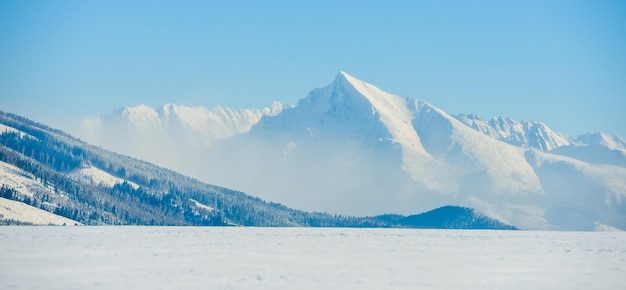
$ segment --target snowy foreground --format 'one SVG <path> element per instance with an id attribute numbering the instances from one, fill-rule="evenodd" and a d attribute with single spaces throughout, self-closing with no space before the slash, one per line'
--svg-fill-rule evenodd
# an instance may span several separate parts
<path id="1" fill-rule="evenodd" d="M 304 289 L 626 289 L 626 232 L 564 232 L 377 229 L 311 228 L 101 227 L 0 227 L 0 289 Z"/>

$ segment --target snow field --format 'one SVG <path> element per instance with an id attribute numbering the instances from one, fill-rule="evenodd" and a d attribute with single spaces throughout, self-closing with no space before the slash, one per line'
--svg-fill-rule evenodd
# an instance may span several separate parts
<path id="1" fill-rule="evenodd" d="M 2 124 L 0 124 L 0 134 L 7 132 L 11 133 L 16 132 L 14 133 L 19 133 L 22 138 L 24 135 L 28 135 L 23 132 L 12 127 Z"/>
<path id="2" fill-rule="evenodd" d="M 17 167 L 2 161 L 0 161 L 0 186 L 4 185 L 15 190 L 24 195 L 31 197 L 33 197 L 34 193 L 38 191 L 53 192 L 45 186 L 31 174 L 26 172 L 21 169 Z"/>
<path id="3" fill-rule="evenodd" d="M 89 184 L 102 184 L 106 186 L 112 187 L 118 184 L 122 184 L 125 180 L 114 176 L 95 167 L 89 166 L 91 167 L 80 168 L 69 174 L 70 177 L 76 180 Z M 132 187 L 136 189 L 140 187 L 138 184 L 129 181 L 125 181 Z"/>
<path id="4" fill-rule="evenodd" d="M 574 232 L 493 231 L 315 228 L 224 228 L 168 227 L 0 227 L 0 289 L 207 289 L 436 289 L 624 289 L 626 280 L 626 232 Z"/>
<path id="5" fill-rule="evenodd" d="M 24 203 L 15 201 L 0 197 L 0 219 L 27 222 L 37 225 L 65 225 L 72 226 L 76 224 L 80 224 L 79 222 L 63 217 L 41 209 L 29 205 Z"/>

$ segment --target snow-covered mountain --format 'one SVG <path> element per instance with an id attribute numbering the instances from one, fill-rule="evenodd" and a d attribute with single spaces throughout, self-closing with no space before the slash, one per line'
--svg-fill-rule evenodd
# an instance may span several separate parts
<path id="1" fill-rule="evenodd" d="M 369 217 L 359 217 L 295 210 L 274 202 L 266 202 L 243 193 L 204 183 L 167 169 L 90 145 L 63 132 L 32 121 L 20 116 L 0 111 L 0 205 L 0 225 L 54 224 L 59 225 L 180 225 L 213 226 L 237 225 L 258 226 L 366 227 L 401 227 L 477 229 L 517 229 L 472 209 L 455 206 L 447 206 L 420 214 L 407 216 L 397 214 Z"/>
<path id="2" fill-rule="evenodd" d="M 603 132 L 594 132 L 585 134 L 573 139 L 573 143 L 566 146 L 558 147 L 550 152 L 556 154 L 570 157 L 594 164 L 606 164 L 626 167 L 626 141 L 620 137 L 616 135 Z"/>
<path id="3" fill-rule="evenodd" d="M 123 118 L 127 128 L 133 128 L 131 135 L 146 155 L 142 157 L 165 166 L 169 166 L 209 182 L 240 189 L 268 200 L 280 202 L 300 209 L 359 215 L 371 215 L 394 212 L 408 214 L 450 204 L 471 207 L 511 224 L 526 228 L 556 228 L 588 230 L 607 225 L 626 230 L 626 169 L 618 162 L 586 160 L 596 158 L 579 152 L 596 142 L 600 147 L 622 152 L 624 141 L 618 137 L 572 140 L 553 131 L 544 124 L 525 120 L 520 122 L 500 117 L 487 121 L 473 115 L 452 116 L 432 105 L 415 99 L 397 96 L 341 72 L 330 85 L 312 91 L 294 107 L 285 108 L 276 114 L 259 115 L 258 119 L 250 118 L 246 130 L 230 130 L 235 133 L 221 135 L 188 127 L 178 127 L 177 134 L 204 135 L 212 142 L 196 143 L 184 141 L 172 145 L 168 151 L 150 152 L 154 148 L 152 138 L 168 126 L 147 124 L 164 124 L 163 113 L 153 113 L 131 118 Z M 130 132 L 115 127 L 106 138 L 123 137 Z M 116 150 L 129 154 L 129 144 L 121 144 Z M 175 153 L 180 163 L 174 164 L 166 159 Z M 101 117 L 100 130 L 107 130 L 108 123 Z M 560 148 L 571 148 L 571 152 L 561 152 Z"/>
<path id="4" fill-rule="evenodd" d="M 255 109 L 243 109 L 239 110 L 217 106 L 211 110 L 201 106 L 193 107 L 171 104 L 167 104 L 158 109 L 143 105 L 132 107 L 122 107 L 109 114 L 94 118 L 86 119 L 83 123 L 83 138 L 90 143 L 163 165 L 172 168 L 180 168 L 183 163 L 190 161 L 183 158 L 187 154 L 182 154 L 184 150 L 209 147 L 217 140 L 227 138 L 239 133 L 246 132 L 264 116 L 272 116 L 282 112 L 283 104 L 275 101 L 272 105 L 261 110 Z"/>
<path id="5" fill-rule="evenodd" d="M 463 123 L 489 136 L 518 147 L 537 149 L 543 151 L 549 151 L 555 148 L 572 144 L 572 143 L 566 136 L 557 133 L 553 131 L 544 124 L 540 122 L 525 120 L 519 122 L 506 117 L 496 116 L 489 120 L 484 120 L 478 116 L 473 114 L 467 115 L 463 114 L 453 116 Z"/>
<path id="6" fill-rule="evenodd" d="M 525 120 L 519 122 L 506 117 L 496 116 L 487 122 L 475 114 L 460 114 L 453 117 L 474 129 L 488 136 L 515 146 L 527 149 L 534 149 L 570 157 L 595 164 L 606 164 L 626 167 L 626 141 L 616 135 L 603 132 L 590 132 L 574 138 L 570 138 L 562 134 L 555 132 L 541 122 Z"/>

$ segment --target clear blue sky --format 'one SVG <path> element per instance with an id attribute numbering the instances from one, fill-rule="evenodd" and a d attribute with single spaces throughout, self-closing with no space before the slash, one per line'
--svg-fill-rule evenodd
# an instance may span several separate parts
<path id="1" fill-rule="evenodd" d="M 341 69 L 392 93 L 424 100 L 450 113 L 476 113 L 485 118 L 498 114 L 520 120 L 525 118 L 543 122 L 558 131 L 571 135 L 592 131 L 608 131 L 626 137 L 626 1 L 575 1 L 278 1 L 16 1 L 0 0 L 0 110 L 17 113 L 73 133 L 83 118 L 110 112 L 118 106 L 131 106 L 143 103 L 156 107 L 166 103 L 193 105 L 262 108 L 274 100 L 294 104 L 312 89 L 329 84 Z"/>

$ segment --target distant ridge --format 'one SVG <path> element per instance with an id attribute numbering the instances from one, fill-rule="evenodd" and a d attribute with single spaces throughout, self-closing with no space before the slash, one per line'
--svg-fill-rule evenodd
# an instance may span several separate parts
<path id="1" fill-rule="evenodd" d="M 386 215 L 378 216 L 377 218 L 407 227 L 416 228 L 451 229 L 497 229 L 516 230 L 517 228 L 503 223 L 483 215 L 470 208 L 454 206 L 445 206 L 430 211 L 415 215 L 406 216 L 394 215 Z"/>

